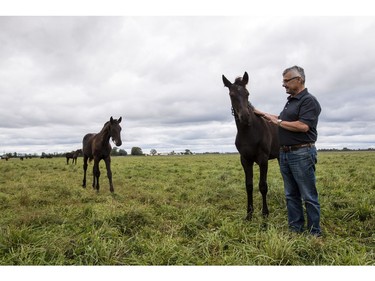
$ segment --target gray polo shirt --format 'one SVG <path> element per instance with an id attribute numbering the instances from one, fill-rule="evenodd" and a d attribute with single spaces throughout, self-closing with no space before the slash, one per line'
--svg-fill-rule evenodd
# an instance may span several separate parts
<path id="1" fill-rule="evenodd" d="M 308 92 L 307 87 L 303 91 L 294 97 L 290 96 L 289 95 L 288 100 L 283 110 L 280 114 L 279 118 L 285 121 L 301 121 L 309 126 L 309 131 L 305 133 L 303 132 L 293 132 L 279 127 L 279 135 L 280 145 L 295 145 L 299 144 L 312 143 L 316 142 L 318 133 L 317 134 L 317 129 L 318 119 L 321 109 L 320 105 L 316 98 Z"/>

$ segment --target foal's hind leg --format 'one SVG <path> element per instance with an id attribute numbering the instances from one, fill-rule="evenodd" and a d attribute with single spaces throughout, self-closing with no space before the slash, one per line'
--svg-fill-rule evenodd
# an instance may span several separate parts
<path id="1" fill-rule="evenodd" d="M 260 169 L 260 172 L 259 189 L 262 196 L 262 213 L 264 217 L 266 217 L 270 214 L 269 213 L 267 202 L 267 198 L 266 198 L 268 191 L 267 177 L 268 167 L 268 162 L 266 159 L 266 161 L 262 163 L 259 165 Z"/>
<path id="2" fill-rule="evenodd" d="M 84 162 L 83 167 L 84 171 L 84 175 L 82 187 L 85 188 L 86 186 L 86 173 L 88 165 L 87 163 L 88 159 L 88 157 L 84 156 Z"/>
<path id="3" fill-rule="evenodd" d="M 112 174 L 110 166 L 111 162 L 111 161 L 110 157 L 109 157 L 104 160 L 106 165 L 108 179 L 109 179 L 110 188 L 110 192 L 114 192 L 114 189 L 112 181 Z"/>

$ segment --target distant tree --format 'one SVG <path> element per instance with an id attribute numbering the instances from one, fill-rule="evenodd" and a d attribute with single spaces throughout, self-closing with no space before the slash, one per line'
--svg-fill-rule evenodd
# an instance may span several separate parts
<path id="1" fill-rule="evenodd" d="M 139 147 L 132 147 L 131 151 L 131 155 L 143 155 L 142 149 Z"/>
<path id="2" fill-rule="evenodd" d="M 120 149 L 119 152 L 119 156 L 127 156 L 127 154 L 128 154 L 126 150 L 122 149 Z"/>
<path id="3" fill-rule="evenodd" d="M 168 154 L 171 155 L 175 155 L 176 154 L 175 151 L 172 151 Z"/>
<path id="4" fill-rule="evenodd" d="M 184 155 L 185 153 L 185 155 L 189 155 L 193 154 L 189 149 L 185 149 Z"/>
<path id="5" fill-rule="evenodd" d="M 127 152 L 126 151 L 122 149 L 117 149 L 119 148 L 116 147 L 112 148 L 111 155 L 112 156 L 126 156 L 127 154 Z"/>
<path id="6" fill-rule="evenodd" d="M 52 158 L 52 155 L 50 154 L 48 154 L 44 152 L 43 151 L 40 158 Z"/>
<path id="7" fill-rule="evenodd" d="M 110 154 L 112 155 L 110 156 L 117 156 L 118 154 L 118 148 L 117 147 L 113 147 Z"/>
<path id="8" fill-rule="evenodd" d="M 157 153 L 156 149 L 151 149 L 150 152 L 150 154 L 154 156 L 156 153 L 157 155 Z"/>

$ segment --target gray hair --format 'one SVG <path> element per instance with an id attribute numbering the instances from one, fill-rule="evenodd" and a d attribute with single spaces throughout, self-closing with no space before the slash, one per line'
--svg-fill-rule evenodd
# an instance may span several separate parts
<path id="1" fill-rule="evenodd" d="M 296 65 L 291 67 L 290 67 L 284 70 L 282 75 L 284 76 L 287 73 L 292 71 L 294 72 L 301 77 L 303 85 L 305 82 L 305 75 L 304 70 L 303 68 Z"/>

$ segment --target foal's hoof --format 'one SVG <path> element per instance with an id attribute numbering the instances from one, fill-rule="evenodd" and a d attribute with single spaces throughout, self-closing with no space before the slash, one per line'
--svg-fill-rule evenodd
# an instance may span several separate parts
<path id="1" fill-rule="evenodd" d="M 252 213 L 248 213 L 245 218 L 246 221 L 251 221 L 252 219 Z"/>
<path id="2" fill-rule="evenodd" d="M 266 213 L 262 213 L 263 217 L 264 218 L 268 218 L 269 217 L 269 213 L 268 212 Z"/>

